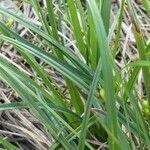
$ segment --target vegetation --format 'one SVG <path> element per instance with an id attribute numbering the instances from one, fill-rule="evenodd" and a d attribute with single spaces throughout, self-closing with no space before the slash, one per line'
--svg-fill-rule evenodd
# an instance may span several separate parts
<path id="1" fill-rule="evenodd" d="M 144 35 L 140 25 L 134 5 L 133 0 L 122 0 L 118 16 L 114 19 L 115 26 L 110 24 L 111 14 L 111 0 L 89 0 L 85 1 L 75 0 L 59 0 L 57 3 L 52 0 L 45 0 L 46 7 L 42 7 L 37 0 L 26 0 L 25 2 L 31 4 L 40 22 L 38 25 L 31 20 L 27 20 L 21 13 L 13 13 L 3 8 L 0 8 L 0 14 L 6 17 L 5 21 L 0 22 L 0 33 L 1 47 L 5 43 L 10 43 L 23 58 L 28 63 L 29 67 L 33 74 L 29 75 L 19 67 L 16 66 L 2 55 L 0 55 L 0 78 L 12 88 L 21 99 L 21 101 L 6 103 L 0 105 L 0 111 L 4 111 L 20 109 L 31 109 L 35 115 L 46 127 L 50 135 L 54 138 L 54 142 L 49 145 L 49 149 L 61 149 L 72 150 L 76 149 L 80 150 L 89 149 L 91 150 L 98 149 L 100 145 L 93 142 L 95 140 L 112 150 L 129 149 L 150 149 L 150 79 L 150 63 L 148 59 L 150 50 L 150 45 Z M 118 53 L 118 49 L 123 50 L 120 44 L 121 27 L 123 19 L 125 7 L 127 7 L 129 14 L 135 41 L 139 55 L 139 60 L 131 62 L 124 60 L 124 64 L 122 68 L 117 65 L 116 61 Z M 144 82 L 145 97 L 140 97 L 136 87 L 136 81 L 140 71 L 142 70 Z M 22 37 L 18 32 L 13 30 L 13 24 L 17 23 L 27 29 L 36 40 L 32 40 L 29 36 Z M 2 134 L 0 134 L 0 143 L 3 148 L 10 149 L 17 149 L 16 145 L 4 139 Z M 68 94 L 66 95 L 59 83 L 48 70 L 55 72 L 59 77 Z M 148 17 L 150 13 L 150 2 L 147 0 L 143 0 L 143 6 Z M 71 41 L 69 37 L 73 37 L 76 41 Z M 65 46 L 69 40 L 70 46 Z M 116 32 L 115 36 L 113 33 Z"/>

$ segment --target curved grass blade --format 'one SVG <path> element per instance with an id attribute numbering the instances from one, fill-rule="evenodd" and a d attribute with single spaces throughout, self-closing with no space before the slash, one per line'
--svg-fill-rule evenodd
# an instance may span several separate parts
<path id="1" fill-rule="evenodd" d="M 51 43 L 53 46 L 57 47 L 57 50 L 59 50 L 65 55 L 67 55 L 65 56 L 71 59 L 69 60 L 73 60 L 73 64 L 74 62 L 82 71 L 88 75 L 90 75 L 89 73 L 93 72 L 86 66 L 88 65 L 86 65 L 78 58 L 69 50 L 61 44 L 50 35 L 49 35 L 43 31 L 34 24 L 26 20 L 20 16 L 14 14 L 4 9 L 0 8 L 0 13 L 6 16 L 11 18 L 16 21 L 20 23 L 25 27 L 32 30 L 33 31 L 42 37 L 47 41 Z"/>
<path id="2" fill-rule="evenodd" d="M 27 61 L 33 68 L 37 73 L 43 80 L 50 90 L 52 90 L 53 93 L 59 101 L 61 106 L 61 104 L 64 105 L 63 101 L 64 100 L 60 101 L 62 98 L 53 87 L 50 82 L 47 76 L 47 75 L 41 66 L 35 61 L 33 57 L 29 56 L 25 51 L 23 52 L 22 50 L 18 49 L 17 49 Z M 83 103 L 78 92 L 73 84 L 70 80 L 66 79 L 67 86 L 69 90 L 71 97 L 72 103 L 75 105 L 72 105 L 76 108 L 75 109 L 78 114 L 82 114 L 83 112 Z M 35 47 L 33 48 L 38 49 L 37 47 L 33 46 L 18 35 L 14 33 L 8 29 L 7 28 L 4 24 L 1 23 L 1 27 L 0 27 L 3 32 L 7 34 L 11 34 L 9 35 L 15 38 L 24 43 L 26 43 L 30 46 Z M 64 60 L 62 55 L 61 59 Z"/>
<path id="3" fill-rule="evenodd" d="M 117 117 L 115 103 L 115 95 L 113 79 L 113 75 L 111 66 L 114 66 L 112 59 L 112 57 L 110 53 L 110 49 L 108 45 L 107 36 L 103 22 L 102 18 L 99 13 L 99 11 L 96 5 L 95 1 L 89 0 L 87 0 L 89 7 L 91 11 L 95 27 L 96 32 L 97 34 L 98 42 L 100 50 L 101 58 L 103 67 L 102 71 L 104 79 L 104 87 L 106 98 L 106 102 L 108 122 L 109 128 L 113 136 L 117 138 L 115 139 L 118 139 L 117 130 L 118 126 L 117 125 Z M 116 149 L 118 146 L 114 140 L 110 137 L 109 138 L 109 145 L 111 149 Z"/>
<path id="4" fill-rule="evenodd" d="M 3 111 L 17 109 L 23 109 L 28 108 L 28 105 L 26 103 L 22 102 L 14 102 L 12 103 L 5 103 L 0 105 L 0 111 Z"/>
<path id="5" fill-rule="evenodd" d="M 16 68 L 11 65 L 1 58 L 0 59 L 0 77 L 6 81 L 7 81 L 10 86 L 11 84 L 11 86 L 28 105 L 29 103 L 29 107 L 37 114 L 41 109 L 40 108 L 46 109 L 51 112 L 55 114 L 58 120 L 60 119 L 63 124 L 74 134 L 77 134 L 73 128 L 72 130 L 72 127 L 66 123 L 65 122 L 65 121 L 56 114 L 55 111 L 60 112 L 70 113 L 70 115 L 74 115 L 69 111 L 63 111 L 65 110 L 58 107 L 54 107 L 52 106 L 50 107 L 44 102 L 40 100 L 39 99 L 31 89 L 34 89 L 29 86 L 30 85 L 34 84 L 31 79 L 26 76 L 25 76 L 23 72 L 22 73 Z M 43 117 L 42 119 L 39 115 L 37 115 L 41 118 L 45 123 L 48 129 L 56 128 L 55 127 L 55 125 L 51 123 L 49 119 L 48 120 Z M 59 139 L 59 137 L 55 136 L 55 133 L 52 132 L 53 130 L 55 131 L 57 131 L 53 129 L 51 132 L 52 136 L 54 134 L 54 137 Z M 78 120 L 79 121 L 80 121 L 79 117 Z M 47 123 L 48 121 L 49 123 L 49 124 Z M 4 69 L 5 71 L 2 70 Z M 22 90 L 25 89 L 27 90 Z M 41 114 L 44 115 L 43 113 Z M 45 121 L 43 120 L 44 119 L 45 119 Z M 5 73 L 6 71 L 6 75 Z M 20 75 L 20 79 L 19 77 Z M 9 78 L 10 76 L 10 80 Z M 37 111 L 36 109 L 37 107 Z"/>
<path id="6" fill-rule="evenodd" d="M 45 84 L 49 89 L 55 96 L 57 100 L 63 99 L 62 98 L 58 93 L 58 88 L 56 92 L 56 90 L 51 83 L 49 79 L 50 78 L 44 70 L 36 61 L 36 60 L 25 51 L 21 50 L 18 47 L 17 49 L 26 60 L 30 65 L 36 72 L 41 78 Z M 29 43 L 22 38 L 17 34 L 8 29 L 3 23 L 0 23 L 0 28 L 3 33 L 9 37 L 15 38 L 19 40 L 21 42 L 26 43 L 30 45 L 30 43 Z M 59 101 L 60 104 L 65 105 L 61 102 L 63 101 Z"/>
<path id="7" fill-rule="evenodd" d="M 45 115 L 42 110 L 40 110 L 37 106 L 35 102 L 38 101 L 45 107 L 46 107 L 46 109 L 50 110 L 51 114 L 52 112 L 55 117 L 57 116 L 60 120 L 61 119 L 64 124 L 65 122 L 57 115 L 59 114 L 56 114 L 54 110 L 53 110 L 48 106 L 41 100 L 37 98 L 37 97 L 33 91 L 32 91 L 22 82 L 11 73 L 10 75 L 9 70 L 9 68 L 5 68 L 3 69 L 4 66 L 1 65 L 0 68 L 0 77 L 4 80 L 19 94 L 21 98 L 27 102 L 32 110 L 36 113 L 45 124 L 48 129 L 49 129 L 51 134 L 53 135 L 55 139 L 58 139 L 63 146 L 68 150 L 70 149 L 73 150 L 72 146 L 68 143 L 62 135 L 57 135 L 58 130 L 54 125 Z"/>
<path id="8" fill-rule="evenodd" d="M 41 59 L 45 62 L 49 64 L 52 68 L 53 67 L 67 77 L 71 80 L 78 85 L 82 86 L 83 89 L 88 87 L 88 86 L 85 82 L 89 83 L 90 81 L 86 78 L 83 79 L 86 81 L 84 81 L 80 78 L 84 75 L 77 70 L 68 64 L 56 58 L 48 53 L 44 51 L 39 50 L 41 49 L 36 49 L 32 48 L 32 47 L 20 42 L 8 37 L 1 35 L 0 34 L 0 39 L 4 40 L 16 46 L 22 48 L 20 49 L 25 49 L 27 51 L 31 54 Z"/>

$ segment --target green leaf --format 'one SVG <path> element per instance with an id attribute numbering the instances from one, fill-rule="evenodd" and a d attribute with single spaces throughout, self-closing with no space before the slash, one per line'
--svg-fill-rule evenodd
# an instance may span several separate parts
<path id="1" fill-rule="evenodd" d="M 83 72 L 89 75 L 90 74 L 88 73 L 92 71 L 78 58 L 69 50 L 63 46 L 56 40 L 50 35 L 49 35 L 43 31 L 34 24 L 28 21 L 22 17 L 14 14 L 4 9 L 0 8 L 0 13 L 6 16 L 11 18 L 16 21 L 20 23 L 25 27 L 32 30 L 33 31 L 42 37 L 47 41 L 49 42 L 57 48 L 57 50 L 59 50 L 68 57 L 78 66 L 80 67 Z"/>
<path id="2" fill-rule="evenodd" d="M 75 36 L 76 38 L 78 47 L 82 55 L 84 56 L 85 60 L 87 60 L 86 48 L 84 43 L 83 36 L 80 25 L 78 17 L 76 10 L 77 10 L 75 6 L 75 3 L 71 0 L 67 0 L 67 2 L 70 14 L 73 27 Z"/>
<path id="3" fill-rule="evenodd" d="M 23 109 L 28 108 L 28 105 L 26 103 L 22 102 L 14 102 L 12 103 L 5 103 L 0 105 L 0 111 L 3 111 L 17 109 Z"/>
<path id="4" fill-rule="evenodd" d="M 83 124 L 81 132 L 81 136 L 80 134 L 82 140 L 79 141 L 79 149 L 84 149 L 84 145 L 86 133 L 86 128 L 90 113 L 91 106 L 93 98 L 94 92 L 94 90 L 96 90 L 97 83 L 100 75 L 100 66 L 102 62 L 103 67 L 102 71 L 104 78 L 104 87 L 106 95 L 106 100 L 108 115 L 108 122 L 110 130 L 112 133 L 112 135 L 118 139 L 117 134 L 117 117 L 115 105 L 115 96 L 113 82 L 113 77 L 111 65 L 111 60 L 107 58 L 112 58 L 112 56 L 110 56 L 110 49 L 107 42 L 107 37 L 105 29 L 102 18 L 100 15 L 97 7 L 95 1 L 89 0 L 87 1 L 91 11 L 98 39 L 99 48 L 100 48 L 101 57 L 97 66 L 92 83 L 88 97 L 88 99 L 86 105 L 85 116 L 84 114 Z M 115 149 L 117 148 L 116 143 L 112 137 L 110 137 L 110 145 L 111 149 Z"/>

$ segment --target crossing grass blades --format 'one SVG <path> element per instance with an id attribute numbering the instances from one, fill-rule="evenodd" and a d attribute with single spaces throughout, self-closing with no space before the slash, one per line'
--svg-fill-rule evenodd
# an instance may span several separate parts
<path id="1" fill-rule="evenodd" d="M 143 149 L 150 149 L 150 137 L 149 133 L 150 125 L 150 63 L 148 58 L 150 47 L 145 38 L 139 25 L 137 14 L 132 0 L 122 0 L 116 22 L 116 28 L 110 28 L 111 4 L 111 0 L 88 0 L 83 3 L 79 0 L 60 0 L 56 2 L 52 0 L 45 0 L 46 7 L 42 7 L 37 0 L 26 0 L 32 7 L 39 21 L 38 25 L 24 17 L 18 13 L 13 13 L 3 8 L 0 8 L 0 14 L 6 17 L 6 20 L 0 22 L 0 41 L 11 44 L 32 69 L 37 78 L 31 77 L 0 55 L 0 79 L 6 83 L 18 94 L 22 101 L 20 102 L 13 102 L 9 104 L 4 103 L 0 105 L 0 111 L 23 109 L 30 109 L 34 114 L 43 124 L 54 139 L 53 143 L 49 145 L 49 149 L 83 150 L 86 149 L 92 150 L 97 149 L 104 144 L 106 148 L 113 150 Z M 127 7 L 129 13 L 135 40 L 139 55 L 139 60 L 126 64 L 121 70 L 115 62 L 117 51 L 120 45 L 120 40 L 121 26 L 123 19 L 125 7 Z M 43 46 L 39 46 L 26 37 L 20 36 L 18 32 L 13 29 L 13 25 L 10 26 L 7 23 L 11 18 L 12 24 L 17 23 L 27 29 L 40 41 Z M 144 100 L 139 98 L 136 88 L 136 80 L 141 69 L 142 70 L 146 95 Z M 51 68 L 60 74 L 66 88 L 69 96 L 65 95 L 62 89 L 51 75 L 46 68 Z M 5 140 L 2 134 L 0 134 L 0 143 L 4 149 L 19 149 L 16 145 Z M 143 6 L 148 17 L 150 13 L 150 2 L 147 0 L 143 0 Z M 114 30 L 116 31 L 114 45 L 110 46 Z M 71 46 L 66 46 L 69 40 L 68 36 L 73 37 L 74 41 L 71 41 Z M 126 79 L 122 75 L 123 70 L 127 70 Z M 95 144 L 97 140 L 100 144 Z"/>

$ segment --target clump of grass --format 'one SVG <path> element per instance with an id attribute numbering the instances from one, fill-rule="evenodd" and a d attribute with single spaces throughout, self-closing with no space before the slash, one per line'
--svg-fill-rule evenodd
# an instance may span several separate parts
<path id="1" fill-rule="evenodd" d="M 41 25 L 39 26 L 30 22 L 22 16 L 10 12 L 0 7 L 0 13 L 13 21 L 18 23 L 32 32 L 42 44 L 45 48 L 38 46 L 28 39 L 22 37 L 15 31 L 3 22 L 0 22 L 1 40 L 12 44 L 33 70 L 37 77 L 32 78 L 9 62 L 0 55 L 0 78 L 10 85 L 13 90 L 17 93 L 22 100 L 22 102 L 13 103 L 0 105 L 0 110 L 5 111 L 9 109 L 15 109 L 30 108 L 37 117 L 46 127 L 56 141 L 50 145 L 50 149 L 57 149 L 61 148 L 71 150 L 77 149 L 81 150 L 88 149 L 97 149 L 99 146 L 95 144 L 91 144 L 93 140 L 97 139 L 100 143 L 107 143 L 108 149 L 136 149 L 137 147 L 150 149 L 150 143 L 149 130 L 150 124 L 149 120 L 150 116 L 150 93 L 149 68 L 150 64 L 147 58 L 149 47 L 146 42 L 138 23 L 137 15 L 135 11 L 131 0 L 127 0 L 127 4 L 131 19 L 137 47 L 139 51 L 140 60 L 136 62 L 128 64 L 125 63 L 125 67 L 121 70 L 115 63 L 117 52 L 120 42 L 121 26 L 123 19 L 125 5 L 125 1 L 122 1 L 119 15 L 114 22 L 118 22 L 116 29 L 116 34 L 113 49 L 110 45 L 110 39 L 114 38 L 111 34 L 114 32 L 115 28 L 110 28 L 111 4 L 111 0 L 105 1 L 99 1 L 87 0 L 85 4 L 87 8 L 84 8 L 80 0 L 60 0 L 57 6 L 57 14 L 54 6 L 57 4 L 50 0 L 45 0 L 46 8 L 41 7 L 38 0 L 25 1 L 30 3 Z M 143 72 L 144 83 L 146 91 L 146 103 L 141 107 L 141 101 L 138 97 L 136 86 L 136 79 L 141 68 Z M 45 70 L 49 67 L 54 69 L 61 74 L 61 78 L 65 83 L 69 96 L 65 95 L 62 89 L 50 73 Z M 65 45 L 69 41 L 68 36 L 72 36 L 75 41 L 70 48 Z M 2 143 L 3 147 L 8 148 L 15 149 L 11 143 Z M 149 16 L 149 10 L 146 4 L 149 1 L 142 1 Z M 122 76 L 123 69 L 127 70 L 127 79 Z M 69 98 L 69 102 L 66 100 Z"/>

